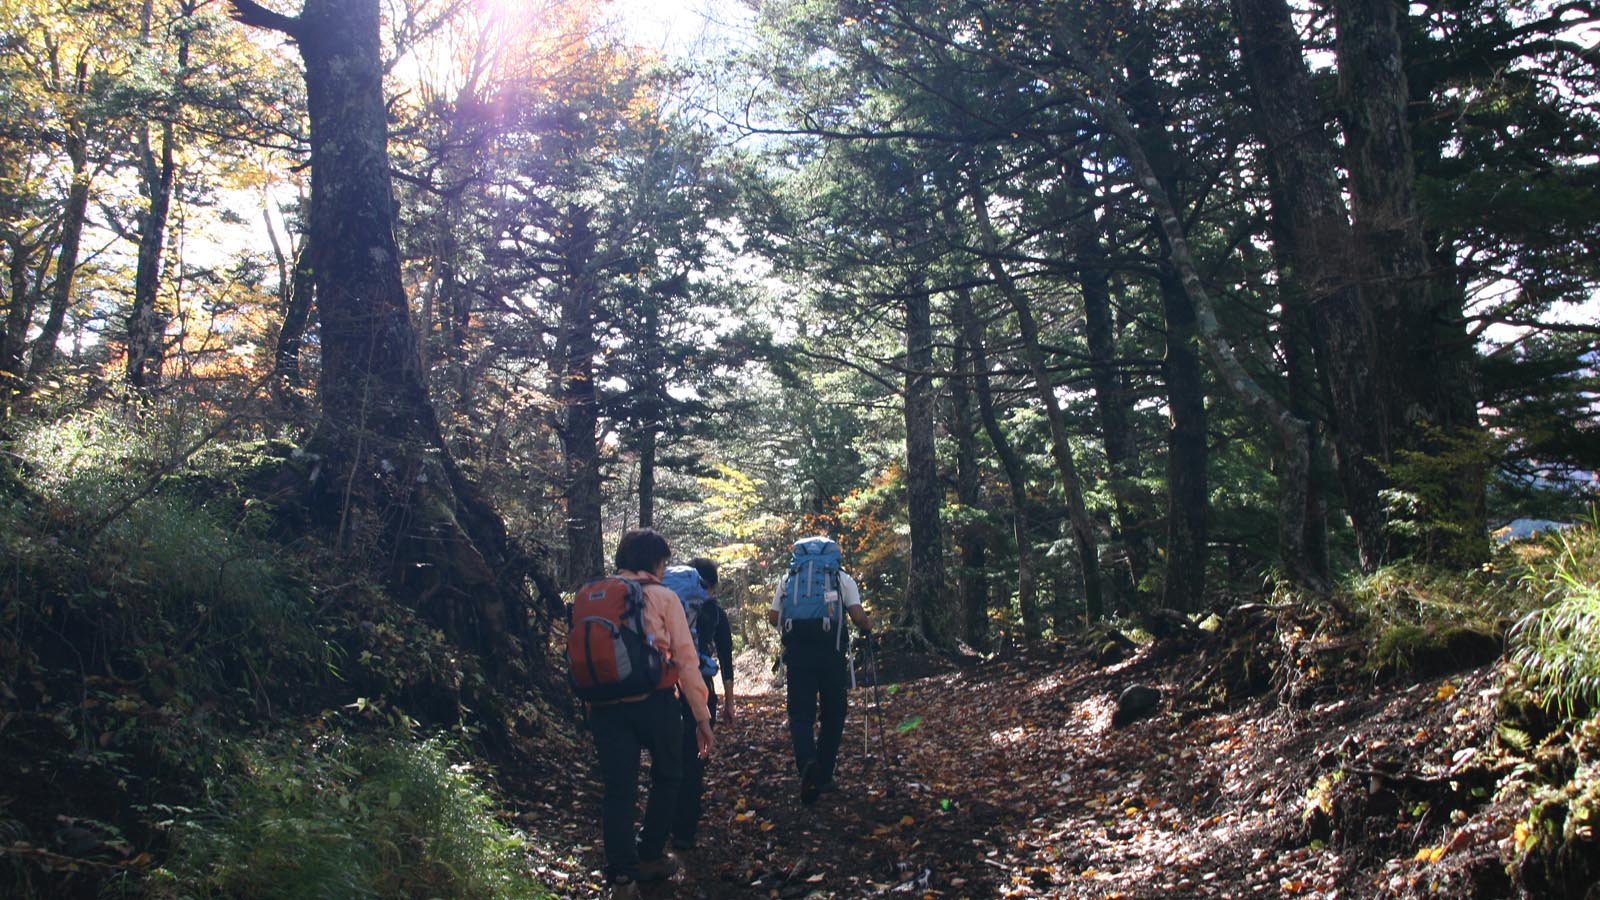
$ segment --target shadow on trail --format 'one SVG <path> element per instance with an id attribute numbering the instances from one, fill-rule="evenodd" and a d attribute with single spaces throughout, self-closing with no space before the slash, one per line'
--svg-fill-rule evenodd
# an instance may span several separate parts
<path id="1" fill-rule="evenodd" d="M 1397 741 L 1417 733 L 1419 721 L 1439 735 L 1447 722 L 1469 741 L 1486 704 L 1469 699 L 1492 683 L 1486 670 L 1463 673 L 1448 693 L 1432 682 L 1373 690 L 1290 711 L 1268 698 L 1234 710 L 1170 709 L 1119 729 L 1111 726 L 1114 698 L 1130 680 L 1142 680 L 1175 697 L 1197 680 L 1195 670 L 1178 667 L 1158 671 L 1135 662 L 1106 667 L 1056 654 L 886 684 L 881 691 L 886 763 L 873 720 L 871 689 L 854 689 L 836 778 L 840 788 L 808 809 L 799 803 L 781 693 L 739 696 L 739 722 L 718 728 L 718 750 L 708 766 L 705 814 L 698 849 L 678 854 L 682 868 L 670 882 L 642 886 L 644 898 L 990 898 L 1357 897 L 1408 896 L 1431 875 L 1411 859 L 1425 823 L 1387 822 L 1385 833 L 1314 841 L 1306 832 L 1307 797 L 1326 756 L 1363 728 L 1365 741 Z M 554 849 L 544 859 L 546 880 L 559 897 L 599 897 L 598 786 L 590 780 L 571 797 L 523 820 Z M 557 845 L 563 835 L 571 840 L 564 863 Z M 1457 695 L 1455 706 L 1432 699 Z"/>

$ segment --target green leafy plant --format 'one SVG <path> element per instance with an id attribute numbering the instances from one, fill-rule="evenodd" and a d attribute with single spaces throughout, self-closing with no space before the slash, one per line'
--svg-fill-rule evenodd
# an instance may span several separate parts
<path id="1" fill-rule="evenodd" d="M 1590 526 L 1572 529 L 1544 538 L 1555 551 L 1547 564 L 1532 566 L 1524 579 L 1530 588 L 1550 601 L 1549 605 L 1523 616 L 1511 630 L 1512 660 L 1521 676 L 1549 705 L 1569 717 L 1600 705 L 1600 529 Z"/>
<path id="2" fill-rule="evenodd" d="M 286 736 L 243 745 L 227 773 L 211 781 L 212 806 L 203 813 L 172 823 L 175 852 L 170 862 L 153 877 L 157 895 L 170 898 L 250 897 L 273 898 L 528 898 L 543 896 L 525 868 L 521 839 L 495 817 L 490 798 L 468 768 L 453 763 L 439 740 L 318 738 L 307 745 Z"/>
<path id="3" fill-rule="evenodd" d="M 1531 598 L 1503 570 L 1503 565 L 1491 565 L 1464 572 L 1413 564 L 1398 564 L 1351 581 L 1345 603 L 1362 624 L 1365 669 L 1380 674 L 1450 668 L 1453 660 L 1486 660 L 1499 654 L 1505 624 L 1527 610 Z"/>

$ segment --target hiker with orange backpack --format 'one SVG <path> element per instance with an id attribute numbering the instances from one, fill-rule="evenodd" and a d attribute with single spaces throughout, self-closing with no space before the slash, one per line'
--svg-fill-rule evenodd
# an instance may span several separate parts
<path id="1" fill-rule="evenodd" d="M 800 799 L 803 805 L 813 805 L 821 794 L 835 790 L 834 773 L 846 717 L 849 676 L 844 618 L 848 617 L 870 639 L 874 623 L 863 607 L 857 582 L 840 568 L 841 556 L 838 544 L 823 535 L 794 542 L 787 574 L 779 583 L 768 613 L 769 622 L 780 629 L 787 676 L 786 704 L 795 762 L 800 775 Z"/>
<path id="2" fill-rule="evenodd" d="M 696 749 L 703 758 L 714 746 L 707 704 L 707 689 L 699 671 L 697 654 L 679 598 L 660 583 L 671 551 L 663 536 L 646 528 L 627 531 L 621 539 L 615 554 L 616 575 L 584 585 L 574 597 L 568 647 L 574 690 L 589 703 L 589 725 L 593 734 L 603 788 L 602 831 L 608 881 L 621 890 L 636 882 L 669 879 L 678 864 L 664 852 L 682 781 L 684 744 L 680 694 L 695 722 Z M 651 783 L 643 821 L 636 838 L 634 823 L 641 749 L 649 750 Z"/>

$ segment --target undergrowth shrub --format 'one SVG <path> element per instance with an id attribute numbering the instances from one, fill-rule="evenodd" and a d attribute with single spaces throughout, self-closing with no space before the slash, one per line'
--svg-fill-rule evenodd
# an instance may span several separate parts
<path id="1" fill-rule="evenodd" d="M 269 682 L 291 677 L 312 678 L 331 663 L 332 651 L 317 630 L 308 586 L 276 558 L 278 552 L 221 510 L 207 509 L 163 479 L 174 463 L 173 450 L 193 429 L 142 415 L 98 411 L 26 430 L 14 444 L 30 488 L 0 500 L 0 521 L 5 523 L 7 559 L 0 568 L 14 587 L 9 621 L 17 631 L 33 633 L 33 646 L 70 654 L 76 667 L 86 672 L 107 671 L 121 678 L 145 678 L 159 667 L 158 700 L 243 688 L 258 693 Z"/>
<path id="2" fill-rule="evenodd" d="M 242 745 L 227 773 L 211 781 L 211 802 L 204 810 L 178 817 L 172 824 L 175 851 L 169 863 L 152 878 L 155 896 L 165 898 L 366 898 L 518 898 L 543 896 L 529 875 L 521 840 L 494 816 L 490 797 L 467 769 L 453 763 L 439 740 L 376 739 L 324 736 L 307 745 L 285 737 Z"/>
<path id="3" fill-rule="evenodd" d="M 1543 538 L 1550 551 L 1548 563 L 1529 567 L 1523 581 L 1531 591 L 1549 604 L 1521 618 L 1512 630 L 1512 659 L 1523 680 L 1551 707 L 1571 717 L 1600 706 L 1600 527 L 1573 528 Z"/>
<path id="4" fill-rule="evenodd" d="M 1351 581 L 1346 602 L 1360 619 L 1366 652 L 1365 669 L 1382 675 L 1411 671 L 1422 673 L 1447 670 L 1457 664 L 1482 664 L 1499 655 L 1506 626 L 1529 608 L 1529 597 L 1513 578 L 1507 578 L 1503 567 L 1514 562 L 1505 556 L 1499 562 L 1475 570 L 1459 571 L 1407 563 L 1392 565 Z"/>
<path id="5" fill-rule="evenodd" d="M 1514 872 L 1530 896 L 1591 897 L 1600 871 L 1600 718 L 1595 711 L 1600 708 L 1600 529 L 1592 522 L 1517 544 L 1524 561 L 1518 582 L 1540 606 L 1522 616 L 1510 631 L 1511 659 L 1506 692 L 1500 703 L 1497 734 L 1500 747 L 1514 763 L 1501 793 L 1522 798 L 1527 818 L 1516 827 Z"/>

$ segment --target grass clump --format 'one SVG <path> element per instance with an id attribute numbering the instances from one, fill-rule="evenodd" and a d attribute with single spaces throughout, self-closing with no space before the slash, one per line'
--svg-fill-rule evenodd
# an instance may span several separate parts
<path id="1" fill-rule="evenodd" d="M 1360 619 L 1366 652 L 1365 669 L 1382 677 L 1408 673 L 1423 676 L 1440 674 L 1463 667 L 1484 664 L 1501 655 L 1506 625 L 1527 608 L 1528 598 L 1497 564 L 1465 572 L 1407 563 L 1390 566 L 1351 583 L 1347 603 Z"/>
<path id="2" fill-rule="evenodd" d="M 1552 708 L 1573 718 L 1600 706 L 1600 529 L 1590 526 L 1566 530 L 1542 539 L 1549 552 L 1542 563 L 1530 566 L 1523 580 L 1531 591 L 1549 604 L 1522 617 L 1511 631 L 1512 660 L 1524 682 Z"/>
<path id="3" fill-rule="evenodd" d="M 229 771 L 211 783 L 212 805 L 202 813 L 173 823 L 175 852 L 168 864 L 152 878 L 158 898 L 250 897 L 265 900 L 300 898 L 530 898 L 544 896 L 530 875 L 521 839 L 496 818 L 489 795 L 466 768 L 453 764 L 439 740 L 376 739 L 324 736 L 307 745 L 284 738 L 244 744 Z"/>

